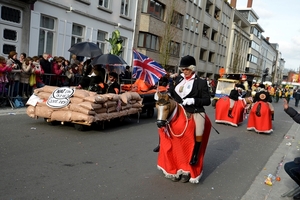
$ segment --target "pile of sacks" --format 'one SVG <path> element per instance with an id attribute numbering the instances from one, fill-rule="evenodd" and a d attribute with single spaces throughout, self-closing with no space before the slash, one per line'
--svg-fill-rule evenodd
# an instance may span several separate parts
<path id="1" fill-rule="evenodd" d="M 79 123 L 90 124 L 97 121 L 104 121 L 112 119 L 137 113 L 141 111 L 142 107 L 142 99 L 137 92 L 127 92 L 120 94 L 102 94 L 100 95 L 96 93 L 81 89 L 73 89 L 75 90 L 73 95 L 70 99 L 70 103 L 66 106 L 62 108 L 51 108 L 46 104 L 47 100 L 58 87 L 45 85 L 43 88 L 34 89 L 34 94 L 39 98 L 39 102 L 35 106 L 29 105 L 27 108 L 27 115 L 32 118 L 36 118 L 40 117 L 48 119 L 55 121 Z"/>

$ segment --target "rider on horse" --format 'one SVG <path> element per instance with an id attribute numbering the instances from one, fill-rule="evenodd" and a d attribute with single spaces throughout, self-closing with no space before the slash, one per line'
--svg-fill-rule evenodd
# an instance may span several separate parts
<path id="1" fill-rule="evenodd" d="M 207 106 L 211 104 L 210 97 L 207 82 L 196 75 L 195 70 L 196 62 L 194 57 L 187 55 L 181 59 L 179 68 L 180 68 L 182 73 L 175 79 L 174 85 L 171 85 L 169 89 L 169 93 L 174 100 L 178 103 L 181 104 L 185 111 L 185 113 L 193 119 L 195 124 L 195 130 L 192 131 L 193 136 L 188 145 L 191 145 L 191 151 L 184 155 L 189 157 L 187 165 L 189 169 L 193 167 L 199 169 L 197 173 L 197 177 L 193 177 L 194 174 L 188 173 L 174 174 L 170 177 L 174 181 L 178 181 L 187 182 L 198 183 L 201 177 L 203 168 L 203 160 L 204 154 L 208 140 L 211 126 L 209 119 L 205 113 L 204 106 Z M 186 147 L 177 147 L 171 142 L 174 146 L 174 151 L 181 151 L 177 149 L 183 149 Z M 164 167 L 161 167 L 165 173 L 172 174 L 168 172 Z M 178 168 L 177 171 L 189 171 L 184 169 Z M 164 145 L 161 140 L 161 147 L 159 151 L 161 152 L 163 148 L 162 145 Z M 184 139 L 181 139 L 183 143 L 181 145 L 185 142 Z M 174 163 L 175 157 L 173 161 Z"/>

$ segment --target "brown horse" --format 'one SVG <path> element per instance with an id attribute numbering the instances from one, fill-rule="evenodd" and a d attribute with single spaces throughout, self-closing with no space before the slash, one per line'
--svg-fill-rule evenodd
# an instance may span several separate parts
<path id="1" fill-rule="evenodd" d="M 195 124 L 193 116 L 185 111 L 183 107 L 174 100 L 167 94 L 157 93 L 158 98 L 156 103 L 157 113 L 157 122 L 160 144 L 157 149 L 158 155 L 158 168 L 163 171 L 166 177 L 170 178 L 174 181 L 188 182 L 195 183 L 199 183 L 199 179 L 202 177 L 203 161 L 204 155 L 209 137 L 211 125 L 209 118 L 205 115 L 205 125 L 202 142 L 200 149 L 197 153 L 197 160 L 195 163 L 191 163 L 191 159 L 194 155 L 195 133 Z"/>

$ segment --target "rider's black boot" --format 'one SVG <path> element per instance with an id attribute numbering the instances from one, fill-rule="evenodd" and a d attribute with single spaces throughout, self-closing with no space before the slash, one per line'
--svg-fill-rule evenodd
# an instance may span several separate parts
<path id="1" fill-rule="evenodd" d="M 201 146 L 201 142 L 196 142 L 194 146 L 194 147 L 191 160 L 190 161 L 190 165 L 196 165 L 198 161 L 199 151 Z"/>
<path id="2" fill-rule="evenodd" d="M 232 109 L 229 109 L 228 113 L 228 117 L 233 118 L 232 113 Z"/>
<path id="3" fill-rule="evenodd" d="M 261 107 L 261 103 L 259 103 L 256 110 L 256 114 L 259 118 L 261 115 L 261 111 L 260 113 Z"/>

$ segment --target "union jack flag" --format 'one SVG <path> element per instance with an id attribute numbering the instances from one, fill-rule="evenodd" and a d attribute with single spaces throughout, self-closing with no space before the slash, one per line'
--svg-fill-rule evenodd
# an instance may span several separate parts
<path id="1" fill-rule="evenodd" d="M 140 79 L 150 84 L 151 85 L 155 85 L 159 80 L 159 79 L 165 75 L 166 75 L 166 72 L 164 68 L 159 64 L 155 61 L 148 57 L 140 53 L 135 50 L 133 50 L 133 58 L 134 56 L 133 63 L 133 72 L 132 77 L 138 79 Z"/>

